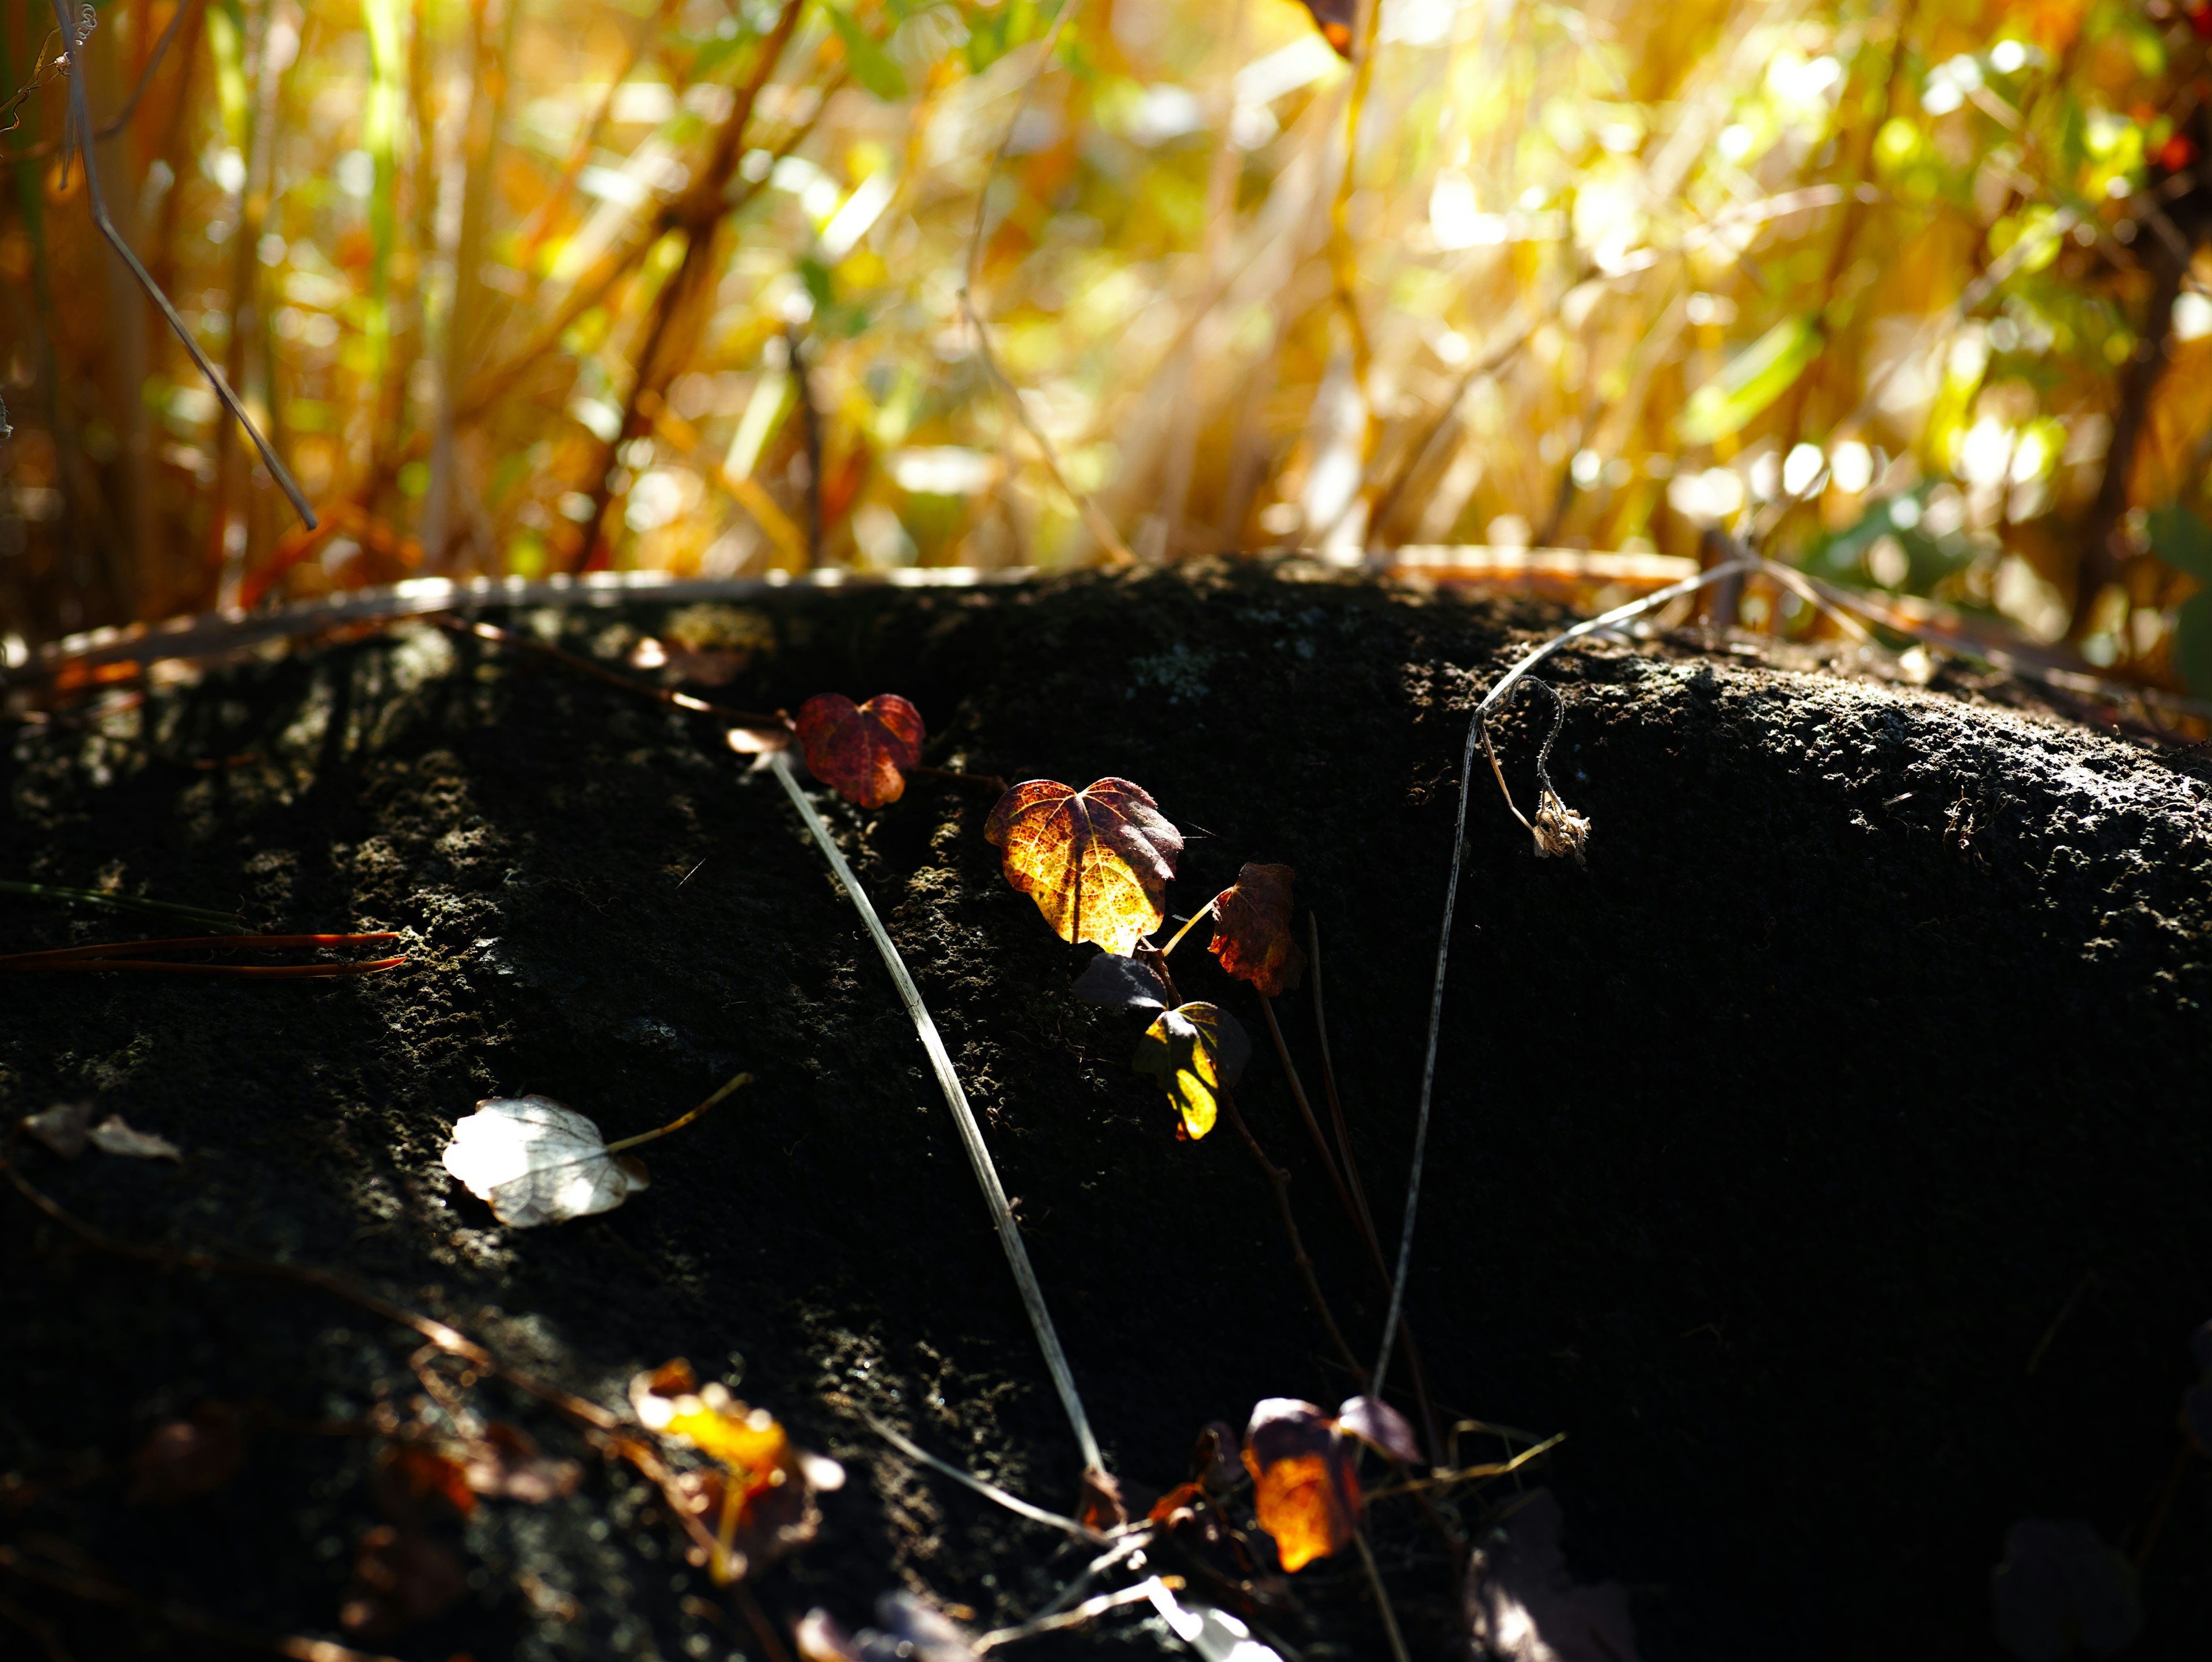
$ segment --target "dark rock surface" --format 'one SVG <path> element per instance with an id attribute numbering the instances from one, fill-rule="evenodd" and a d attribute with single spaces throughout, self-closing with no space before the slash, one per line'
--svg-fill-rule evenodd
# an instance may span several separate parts
<path id="1" fill-rule="evenodd" d="M 1477 781 L 1410 1309 L 1448 1413 L 1569 1437 L 1546 1464 L 1576 1574 L 1626 1585 L 1646 1658 L 1991 1654 L 1988 1574 L 2020 1517 L 2083 1518 L 2130 1553 L 2146 1543 L 2176 1464 L 2189 1334 L 2212 1306 L 2212 768 L 1974 697 L 1789 670 L 1678 642 L 1571 652 L 1553 666 L 1569 710 L 1552 771 L 1595 827 L 1588 871 L 1536 859 L 1486 779 Z M 251 983 L 106 975 L 0 978 L 0 1116 L 83 1096 L 184 1148 L 182 1166 L 13 1149 L 23 1179 L 119 1238 L 347 1269 L 610 1407 L 633 1370 L 684 1355 L 851 1465 L 818 1542 L 758 1583 L 773 1618 L 823 1602 L 856 1627 L 880 1591 L 906 1583 L 1011 1622 L 1050 1596 L 1079 1551 L 921 1471 L 824 1405 L 838 1391 L 1042 1505 L 1073 1507 L 1078 1462 L 948 1117 L 880 964 L 774 781 L 724 748 L 717 728 L 483 641 L 415 626 L 232 666 L 83 727 L 20 726 L 0 761 L 0 874 L 230 906 L 262 930 L 400 929 L 410 965 L 362 981 Z M 1387 1233 L 1400 1215 L 1466 709 L 1550 617 L 1246 571 L 964 594 L 783 593 L 741 608 L 752 657 L 719 703 L 769 709 L 822 691 L 904 692 L 932 723 L 929 762 L 1015 777 L 1135 779 L 1190 838 L 1170 910 L 1187 916 L 1252 859 L 1289 862 L 1323 933 L 1333 1044 L 1362 1166 Z M 1334 1403 L 1351 1389 L 1306 1308 L 1263 1187 L 1228 1134 L 1183 1145 L 1153 1084 L 1127 1068 L 1138 1027 L 1066 995 L 1083 963 L 1000 878 L 984 793 L 922 780 L 884 811 L 828 810 L 963 1069 L 1109 1456 L 1134 1488 L 1179 1481 L 1196 1429 L 1277 1394 Z M 329 1634 L 370 1527 L 372 1440 L 302 1429 L 414 1393 L 406 1335 L 308 1288 L 103 1257 L 0 1190 L 1 1541 L 265 1630 Z M 489 1501 L 452 1535 L 471 1592 L 448 1612 L 380 1641 L 406 1658 L 758 1655 L 635 1480 L 593 1463 L 576 1494 L 542 1507 Z M 531 1233 L 504 1230 L 439 1165 L 448 1127 L 480 1096 L 546 1093 L 623 1135 L 667 1120 L 741 1066 L 760 1083 L 647 1153 L 654 1185 L 614 1214 Z M 2201 1655 L 2212 1641 L 2212 1461 L 2181 1465 L 2143 1568 L 2143 1657 Z M 1339 1314 L 1364 1352 L 1382 1314 L 1263 1038 L 1240 1097 L 1293 1191 Z M 210 1399 L 256 1406 L 245 1469 L 218 1493 L 167 1507 L 125 1505 L 124 1464 L 153 1427 Z M 228 1652 L 0 1574 L 0 1597 L 90 1657 Z M 1393 1513 L 1377 1527 L 1401 1611 L 1431 1655 L 1458 1608 L 1431 1538 Z M 1381 1651 L 1350 1562 L 1309 1570 L 1315 1656 Z M 0 898 L 10 950 L 131 936 L 133 922 Z M 654 608 L 504 618 L 618 662 Z M 1548 702 L 1525 698 L 1497 729 L 1524 807 Z M 1176 959 L 1183 993 L 1258 1016 L 1194 941 Z M 1313 1012 L 1303 991 L 1279 1008 L 1298 1065 L 1318 1082 Z M 557 1442 L 560 1428 L 489 1385 L 487 1407 Z"/>

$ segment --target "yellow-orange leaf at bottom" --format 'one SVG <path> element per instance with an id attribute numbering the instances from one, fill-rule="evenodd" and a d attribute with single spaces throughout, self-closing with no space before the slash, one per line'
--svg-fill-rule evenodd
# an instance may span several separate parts
<path id="1" fill-rule="evenodd" d="M 1331 1556 L 1351 1541 L 1352 1520 L 1330 1471 L 1332 1462 L 1328 1454 L 1314 1453 L 1279 1460 L 1256 1474 L 1255 1506 L 1260 1525 L 1275 1542 L 1284 1571 L 1292 1574 L 1314 1559 Z"/>
<path id="2" fill-rule="evenodd" d="M 1284 1571 L 1292 1574 L 1316 1558 L 1330 1556 L 1352 1541 L 1361 1498 L 1350 1450 L 1334 1422 L 1316 1405 L 1292 1398 L 1271 1398 L 1256 1405 L 1246 1434 L 1242 1458 L 1255 1482 L 1255 1506 L 1260 1526 L 1274 1540 Z"/>

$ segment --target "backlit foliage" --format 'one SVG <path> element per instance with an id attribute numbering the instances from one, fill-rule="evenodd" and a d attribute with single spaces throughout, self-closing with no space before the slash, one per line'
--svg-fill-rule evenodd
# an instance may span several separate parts
<path id="1" fill-rule="evenodd" d="M 24 99 L 0 215 L 0 367 L 15 432 L 0 501 L 0 632 L 18 642 L 94 623 L 428 574 L 539 574 L 595 565 L 727 575 L 807 565 L 1068 565 L 1103 548 L 990 374 L 963 291 L 1060 469 L 1140 559 L 1293 545 L 1353 563 L 1411 544 L 1516 543 L 1694 553 L 1705 525 L 1732 527 L 1824 576 L 2001 613 L 2031 637 L 2072 636 L 2092 663 L 2167 676 L 2175 615 L 2197 583 L 2152 554 L 2146 514 L 2203 504 L 2212 316 L 2200 240 L 2207 18 L 2166 0 L 1932 0 L 1911 7 L 1688 0 L 1662 7 L 1382 0 L 1346 176 L 1346 128 L 1358 76 L 1291 0 L 1091 0 L 1043 52 L 1052 13 L 1032 0 L 217 0 L 193 3 L 126 128 L 99 153 L 122 225 L 291 461 L 327 527 L 303 536 L 178 349 L 88 230 L 82 174 L 61 158 L 61 80 Z M 95 120 L 118 113 L 174 13 L 170 0 L 111 0 L 86 48 Z M 30 82 L 52 21 L 34 4 L 7 12 L 0 91 Z M 1813 630 L 1793 597 L 1754 583 L 1747 622 Z"/>

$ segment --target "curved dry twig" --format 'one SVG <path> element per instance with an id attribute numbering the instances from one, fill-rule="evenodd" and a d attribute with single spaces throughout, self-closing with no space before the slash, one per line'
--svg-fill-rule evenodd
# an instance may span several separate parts
<path id="1" fill-rule="evenodd" d="M 1698 575 L 1571 627 L 1533 649 L 1494 683 L 1472 715 L 1463 755 L 1452 853 L 1441 926 L 1408 1189 L 1390 1298 L 1378 1359 L 1370 1378 L 1384 1379 L 1399 1324 L 1410 1263 L 1430 1121 L 1452 926 L 1464 860 L 1468 813 L 1476 750 L 1482 740 L 1485 721 L 1537 665 L 1572 642 L 1612 629 L 1751 568 L 1752 561 L 1740 559 L 1725 562 Z"/>

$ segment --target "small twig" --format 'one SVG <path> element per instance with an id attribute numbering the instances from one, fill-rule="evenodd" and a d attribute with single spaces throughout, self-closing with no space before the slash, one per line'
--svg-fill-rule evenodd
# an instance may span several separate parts
<path id="1" fill-rule="evenodd" d="M 315 514 L 291 473 L 248 415 L 236 394 L 199 345 L 195 336 L 110 218 L 102 191 L 95 146 L 89 142 L 94 137 L 80 52 L 70 53 L 71 118 L 76 131 L 86 141 L 82 151 L 89 209 L 96 227 L 161 313 L 229 413 L 245 430 L 269 472 L 310 530 L 319 524 Z M 52 0 L 53 11 L 65 34 L 71 29 L 65 0 Z"/>
<path id="2" fill-rule="evenodd" d="M 1107 1470 L 1004 1189 L 947 1050 L 896 947 L 825 824 L 796 780 L 787 750 L 777 750 L 769 756 L 769 763 L 802 820 L 824 855 L 877 947 L 927 1053 L 965 1147 L 1022 1300 L 1089 1471 L 1103 1476 Z"/>
<path id="3" fill-rule="evenodd" d="M 1233 1093 L 1224 1085 L 1218 1088 L 1222 1108 L 1273 1193 L 1296 1267 L 1304 1284 L 1308 1297 L 1361 1395 L 1369 1390 L 1368 1382 L 1338 1324 L 1304 1245 L 1289 1199 L 1290 1175 L 1269 1159 L 1236 1105 Z M 1149 958 L 1176 1005 L 1183 1002 L 1170 971 L 1164 951 L 1139 941 L 1139 952 Z"/>
<path id="4" fill-rule="evenodd" d="M 1355 1526 L 1353 1537 L 1378 1606 L 1395 1662 L 1410 1662 L 1410 1657 L 1399 1627 L 1394 1607 L 1382 1581 L 1380 1571 L 1364 1530 Z"/>
<path id="5" fill-rule="evenodd" d="M 1566 1434 L 1561 1432 L 1502 1462 L 1438 1471 L 1428 1477 L 1367 1491 L 1366 1499 L 1370 1502 L 1402 1495 L 1419 1495 L 1431 1491 L 1452 1488 L 1462 1482 L 1489 1479 L 1510 1474 L 1564 1441 Z"/>
<path id="6" fill-rule="evenodd" d="M 830 1406 L 862 1420 L 873 1432 L 902 1453 L 951 1478 L 997 1505 L 1032 1521 L 1042 1524 L 1095 1544 L 1106 1544 L 1109 1537 L 1087 1525 L 1038 1507 L 933 1454 L 850 1399 L 838 1395 L 828 1399 Z M 1127 1540 L 1097 1562 L 1103 1567 L 1134 1547 Z"/>
<path id="7" fill-rule="evenodd" d="M 663 1126 L 607 1144 L 605 1152 L 611 1155 L 662 1138 L 690 1124 L 738 1089 L 752 1082 L 754 1076 L 749 1072 L 740 1072 L 693 1109 Z"/>
<path id="8" fill-rule="evenodd" d="M 1042 1615 L 1016 1627 L 993 1630 L 978 1637 L 969 1648 L 979 1655 L 1002 1646 L 1054 1631 L 1083 1625 L 1115 1609 L 1134 1604 L 1152 1602 L 1154 1581 L 1173 1591 L 1181 1591 L 1184 1584 L 1182 1577 L 1152 1577 L 1143 1583 L 1088 1599 L 1073 1609 Z"/>
<path id="9" fill-rule="evenodd" d="M 1272 1190 L 1291 1251 L 1293 1263 L 1304 1282 L 1309 1297 L 1332 1342 L 1352 1377 L 1360 1395 L 1368 1392 L 1368 1380 L 1339 1327 L 1302 1240 L 1289 1199 L 1290 1175 L 1270 1160 L 1237 1108 L 1232 1093 L 1224 1087 L 1218 1095 L 1231 1123 Z"/>
<path id="10" fill-rule="evenodd" d="M 712 703 L 690 694 L 643 682 L 607 668 L 592 660 L 526 635 L 480 621 L 466 621 L 447 615 L 436 619 L 441 625 L 459 633 L 470 634 L 484 640 L 535 651 L 581 673 L 678 709 L 751 728 L 781 728 L 787 725 L 781 715 L 741 711 Z"/>
<path id="11" fill-rule="evenodd" d="M 174 40 L 186 20 L 198 10 L 202 0 L 185 0 L 172 15 L 134 88 L 115 116 L 94 134 L 97 140 L 103 143 L 120 134 L 130 124 Z M 42 159 L 63 148 L 61 141 L 46 140 L 8 153 L 8 160 L 18 162 Z"/>
<path id="12" fill-rule="evenodd" d="M 2033 1376 L 2062 1328 L 2073 1314 L 2082 1299 L 2100 1279 L 2094 1270 L 2085 1273 L 2065 1300 L 2033 1349 L 2025 1369 L 2026 1375 Z"/>
<path id="13" fill-rule="evenodd" d="M 1570 628 L 1532 650 L 1494 684 L 1472 715 L 1463 758 L 1446 894 L 1441 925 L 1412 1162 L 1391 1296 L 1374 1376 L 1384 1377 L 1399 1321 L 1410 1263 L 1431 1107 L 1451 932 L 1466 849 L 1466 831 L 1474 756 L 1487 715 L 1500 705 L 1516 683 L 1547 657 L 1575 640 L 1618 625 L 1746 569 L 1747 562 L 1735 559 Z"/>
<path id="14" fill-rule="evenodd" d="M 1353 1193 L 1331 1154 L 1300 1077 L 1291 1057 L 1270 998 L 1263 995 L 1258 996 L 1273 1044 L 1312 1142 L 1347 1215 L 1367 1247 L 1370 1262 L 1382 1289 L 1387 1294 L 1390 1281 L 1377 1236 L 1361 1196 Z M 1405 1323 L 1408 1364 L 1431 1458 L 1440 1458 L 1442 1450 L 1425 1375 L 1409 1323 Z M 1332 1103 L 1340 1131 L 1342 1128 L 1341 1108 Z M 1378 1378 L 1372 1387 L 1379 1393 L 1387 1382 Z"/>
<path id="15" fill-rule="evenodd" d="M 1149 1528 L 1139 1527 L 1131 1530 L 1073 1579 L 1049 1604 L 1036 1613 L 1038 1617 L 1054 1614 L 1072 1605 L 1099 1576 L 1150 1543 L 1152 1532 Z"/>

